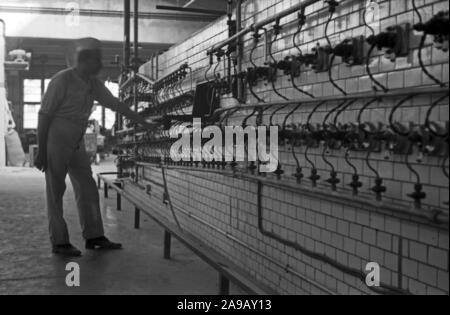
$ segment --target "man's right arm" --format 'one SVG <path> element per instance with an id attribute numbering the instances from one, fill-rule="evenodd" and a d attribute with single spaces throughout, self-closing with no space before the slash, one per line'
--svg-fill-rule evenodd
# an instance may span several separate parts
<path id="1" fill-rule="evenodd" d="M 46 172 L 45 171 L 47 168 L 47 144 L 48 134 L 51 122 L 59 107 L 64 100 L 66 86 L 65 85 L 64 78 L 60 76 L 55 78 L 51 81 L 45 94 L 43 98 L 42 103 L 41 109 L 39 113 L 38 126 L 38 148 L 39 146 L 38 156 L 36 157 L 35 166 L 42 171 Z"/>

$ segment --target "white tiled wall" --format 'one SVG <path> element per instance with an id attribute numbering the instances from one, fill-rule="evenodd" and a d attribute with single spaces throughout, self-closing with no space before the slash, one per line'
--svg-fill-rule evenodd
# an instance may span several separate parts
<path id="1" fill-rule="evenodd" d="M 337 168 L 341 180 L 335 202 L 319 197 L 313 197 L 266 186 L 263 191 L 264 228 L 312 251 L 325 255 L 340 263 L 362 271 L 370 260 L 377 262 L 382 266 L 381 278 L 383 283 L 417 294 L 434 293 L 449 294 L 449 250 L 448 225 L 437 225 L 412 214 L 383 210 L 383 206 L 368 207 L 339 200 L 339 195 L 352 196 L 347 184 L 351 182 L 352 170 L 345 162 L 343 151 L 331 151 L 329 159 Z M 214 230 L 180 213 L 181 224 L 212 246 L 220 248 L 252 275 L 282 293 L 325 293 L 322 287 L 339 294 L 359 294 L 372 293 L 361 280 L 261 234 L 257 223 L 257 189 L 254 183 L 213 174 L 186 173 L 170 171 L 168 177 L 172 200 L 177 207 L 194 214 L 246 243 L 256 251 L 251 251 Z M 168 74 L 187 61 L 193 69 L 195 80 L 202 81 L 209 62 L 205 50 L 227 37 L 226 18 L 212 24 L 162 55 L 160 59 L 160 75 Z M 376 79 L 392 89 L 433 85 L 419 67 L 416 48 L 407 56 L 392 63 L 384 58 L 381 53 L 375 53 L 371 67 Z M 387 187 L 384 202 L 405 209 L 412 207 L 412 201 L 406 195 L 412 192 L 415 178 L 405 165 L 405 156 L 394 156 L 386 162 L 382 153 L 373 153 L 371 163 L 379 172 Z M 428 157 L 420 164 L 412 157 L 413 166 L 419 173 L 427 195 L 422 211 L 438 208 L 448 212 L 442 204 L 449 199 L 449 180 L 442 174 L 442 158 Z M 336 17 L 330 27 L 329 33 L 333 42 L 357 35 L 371 35 L 361 20 L 366 1 L 350 0 L 338 7 Z M 299 39 L 303 50 L 308 51 L 318 42 L 325 44 L 324 27 L 328 14 L 322 0 L 307 9 L 307 24 Z M 372 84 L 363 66 L 350 67 L 337 61 L 333 69 L 333 75 L 337 83 L 349 93 L 372 91 Z M 379 1 L 381 22 L 377 32 L 388 26 L 406 22 L 417 23 L 410 0 Z M 287 8 L 300 0 L 246 0 L 244 8 L 245 26 Z M 305 69 L 297 84 L 317 97 L 340 94 L 329 82 L 327 73 L 317 73 Z M 401 108 L 396 117 L 397 121 L 423 123 L 427 109 L 436 96 L 417 96 Z M 448 83 L 448 55 L 427 45 L 423 53 L 425 63 L 432 74 Z M 274 46 L 276 60 L 295 52 L 292 43 L 292 36 L 297 27 L 294 15 L 282 19 L 283 30 L 280 39 Z M 351 160 L 359 169 L 363 186 L 361 193 L 364 198 L 375 199 L 370 190 L 376 178 L 365 162 L 366 153 L 354 153 Z M 374 104 L 363 115 L 363 121 L 386 122 L 392 107 L 399 98 L 387 98 Z M 417 0 L 425 21 L 441 10 L 448 10 L 448 2 L 436 0 Z M 292 175 L 297 167 L 289 146 L 281 148 L 281 159 L 285 175 L 282 181 L 296 182 Z M 292 99 L 308 98 L 294 90 L 290 82 L 280 74 L 277 84 L 281 93 Z M 329 169 L 321 157 L 321 149 L 311 149 L 310 157 L 316 165 L 323 180 L 329 177 Z M 364 102 L 359 101 L 342 114 L 340 122 L 353 122 Z M 304 122 L 314 105 L 305 105 L 289 118 L 289 123 Z M 448 121 L 448 99 L 433 112 L 433 121 Z M 268 101 L 279 100 L 269 85 L 261 83 L 255 90 Z M 295 148 L 305 175 L 309 176 L 310 168 L 303 158 L 304 148 Z M 318 110 L 312 122 L 321 122 L 333 103 Z M 252 41 L 248 35 L 245 40 L 246 69 Z M 281 123 L 291 108 L 286 108 L 277 115 L 274 123 Z M 244 111 L 233 116 L 230 120 L 239 124 L 248 113 Z M 152 199 L 157 210 L 171 218 L 164 206 Z M 324 194 L 332 192 L 327 185 L 320 184 L 317 190 Z M 263 64 L 261 47 L 255 54 L 257 64 Z M 149 169 L 148 174 L 157 180 L 161 180 L 160 174 Z M 286 272 L 280 265 L 289 266 L 294 272 Z M 248 103 L 256 103 L 250 94 Z M 269 111 L 264 120 L 268 122 Z M 272 260 L 280 262 L 277 266 Z"/>

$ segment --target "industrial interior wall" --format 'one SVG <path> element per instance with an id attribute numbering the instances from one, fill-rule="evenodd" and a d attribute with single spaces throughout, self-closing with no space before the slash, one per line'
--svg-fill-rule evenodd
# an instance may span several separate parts
<path id="1" fill-rule="evenodd" d="M 214 248 L 218 249 L 257 279 L 283 294 L 377 294 L 376 290 L 368 288 L 362 276 L 369 262 L 377 262 L 381 267 L 381 284 L 414 294 L 449 294 L 449 244 L 448 223 L 440 224 L 426 218 L 433 209 L 447 211 L 449 181 L 442 169 L 442 158 L 429 156 L 420 161 L 411 156 L 411 166 L 417 173 L 427 195 L 417 210 L 408 194 L 412 193 L 417 180 L 415 174 L 407 167 L 404 155 L 393 155 L 387 160 L 383 152 L 373 152 L 368 164 L 366 154 L 352 153 L 351 160 L 358 169 L 362 186 L 359 197 L 353 197 L 349 184 L 352 180 L 353 171 L 341 150 L 327 152 L 327 164 L 322 155 L 322 149 L 311 148 L 309 158 L 318 170 L 321 178 L 317 187 L 313 188 L 307 179 L 312 167 L 305 159 L 305 148 L 294 148 L 294 155 L 290 145 L 280 144 L 280 160 L 284 173 L 279 180 L 275 175 L 267 175 L 260 184 L 244 179 L 233 178 L 214 173 L 167 170 L 169 193 L 181 226 Z M 170 73 L 186 62 L 194 71 L 194 80 L 203 81 L 210 62 L 205 50 L 229 36 L 225 17 L 212 24 L 160 56 L 160 76 Z M 377 80 L 390 89 L 396 89 L 432 86 L 432 82 L 420 68 L 416 46 L 408 55 L 393 62 L 374 52 L 370 66 Z M 348 37 L 368 36 L 372 33 L 363 20 L 367 0 L 341 1 L 328 31 L 332 42 L 336 43 Z M 328 6 L 323 0 L 306 9 L 306 26 L 297 39 L 303 52 L 310 51 L 318 42 L 325 45 L 324 27 L 328 17 Z M 419 22 L 410 0 L 377 1 L 379 12 L 379 22 L 371 25 L 377 33 L 392 25 Z M 337 84 L 350 94 L 360 92 L 372 93 L 373 87 L 364 65 L 351 67 L 336 60 L 332 72 Z M 246 0 L 243 9 L 244 27 L 288 8 L 301 0 Z M 423 122 L 435 95 L 418 95 L 407 101 L 395 114 L 395 120 L 402 122 Z M 318 98 L 342 93 L 328 81 L 328 74 L 305 70 L 298 79 L 298 85 Z M 297 13 L 280 20 L 281 34 L 272 48 L 277 61 L 296 52 L 292 37 L 297 29 Z M 440 80 L 448 82 L 448 53 L 435 49 L 428 43 L 423 52 L 423 59 L 429 71 Z M 362 113 L 363 121 L 388 123 L 388 116 L 399 98 L 385 98 L 374 103 Z M 448 2 L 437 0 L 416 1 L 424 20 L 429 19 L 438 12 L 448 10 Z M 309 97 L 293 89 L 288 77 L 281 74 L 276 84 L 280 93 L 291 99 L 303 100 Z M 343 122 L 354 122 L 366 101 L 357 101 L 340 114 Z M 261 81 L 254 91 L 266 101 L 282 100 L 270 86 Z M 292 183 L 291 187 L 295 187 L 296 153 L 306 178 L 297 190 L 285 188 L 284 183 Z M 288 123 L 304 122 L 313 109 L 309 104 L 289 116 Z M 442 103 L 432 112 L 432 121 L 448 121 L 448 103 Z M 376 201 L 375 195 L 371 190 L 377 177 L 382 177 L 387 190 L 381 201 Z M 251 66 L 249 57 L 254 38 L 250 34 L 244 38 L 244 69 Z M 325 181 L 330 177 L 330 164 L 336 168 L 340 182 L 335 193 Z M 317 110 L 311 122 L 321 123 L 333 106 L 329 104 Z M 161 169 L 144 168 L 144 178 L 162 181 Z M 172 221 L 168 206 L 152 199 L 153 208 Z M 261 44 L 254 54 L 254 62 L 259 65 L 264 64 L 264 50 Z M 273 117 L 275 123 L 280 124 L 293 107 L 287 107 Z M 244 112 L 229 118 L 229 123 L 240 125 L 249 112 Z M 263 119 L 266 123 L 274 110 L 270 109 Z M 250 94 L 246 103 L 258 102 Z M 255 123 L 255 117 L 250 117 L 249 123 Z M 276 239 L 262 230 L 278 236 Z M 219 65 L 218 72 L 224 69 Z"/>

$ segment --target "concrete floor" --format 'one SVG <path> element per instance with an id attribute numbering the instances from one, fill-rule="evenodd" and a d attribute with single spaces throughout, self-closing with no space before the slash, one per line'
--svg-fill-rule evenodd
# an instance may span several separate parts
<path id="1" fill-rule="evenodd" d="M 73 244 L 83 250 L 84 256 L 80 258 L 67 260 L 52 255 L 48 238 L 44 191 L 45 185 L 43 174 L 28 168 L 0 168 L 0 295 L 11 294 L 167 294 L 174 295 L 197 294 L 205 295 L 218 293 L 218 273 L 184 247 L 174 240 L 172 248 L 173 258 L 169 261 L 162 259 L 163 230 L 151 220 L 144 217 L 140 231 L 133 230 L 133 207 L 124 201 L 123 212 L 116 212 L 114 193 L 110 199 L 102 202 L 102 207 L 106 233 L 113 241 L 121 241 L 124 245 L 124 250 L 112 252 L 84 252 L 84 243 L 82 239 L 72 190 L 69 182 L 65 200 L 65 212 Z M 72 261 L 79 263 L 81 272 L 81 286 L 77 288 L 68 288 L 65 283 L 67 272 L 65 268 L 67 263 Z M 115 171 L 111 161 L 96 167 L 94 171 Z M 232 292 L 240 293 L 238 289 L 232 287 Z"/>

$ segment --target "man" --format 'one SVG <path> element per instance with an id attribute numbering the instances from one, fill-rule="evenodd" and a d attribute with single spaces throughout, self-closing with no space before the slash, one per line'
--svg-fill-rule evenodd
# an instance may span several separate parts
<path id="1" fill-rule="evenodd" d="M 44 96 L 39 114 L 38 133 L 39 150 L 35 163 L 36 167 L 45 173 L 50 239 L 53 246 L 53 253 L 65 256 L 74 257 L 81 256 L 81 252 L 70 243 L 66 222 L 63 217 L 63 196 L 66 188 L 65 180 L 68 173 L 74 189 L 83 236 L 86 241 L 86 249 L 99 249 L 114 250 L 122 248 L 121 244 L 112 243 L 105 237 L 99 202 L 99 196 L 96 184 L 93 178 L 89 159 L 85 150 L 83 139 L 91 112 L 94 100 L 98 101 L 101 105 L 118 112 L 135 122 L 151 128 L 145 120 L 113 96 L 100 80 L 96 78 L 102 67 L 102 59 L 101 42 L 92 38 L 84 38 L 75 42 L 74 66 L 60 72 L 53 77 Z"/>

